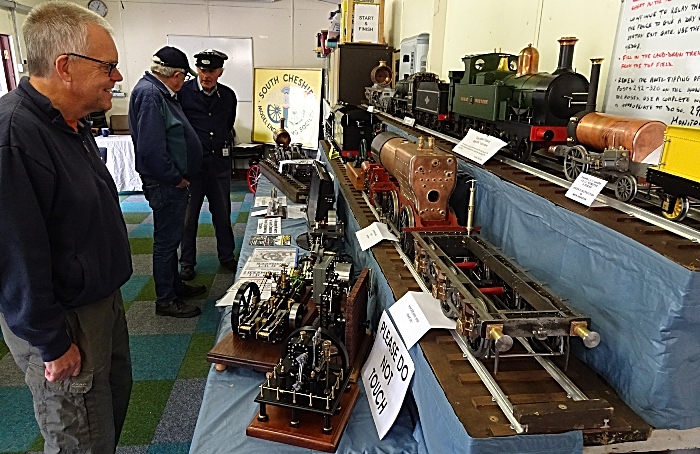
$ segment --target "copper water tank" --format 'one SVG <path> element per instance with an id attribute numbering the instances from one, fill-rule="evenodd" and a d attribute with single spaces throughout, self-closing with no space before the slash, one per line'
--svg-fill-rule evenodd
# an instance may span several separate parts
<path id="1" fill-rule="evenodd" d="M 578 143 L 601 151 L 607 148 L 617 148 L 622 147 L 630 152 L 631 159 L 635 162 L 641 162 L 655 150 L 663 145 L 664 135 L 667 126 L 663 122 L 594 112 L 585 115 L 576 123 L 575 138 Z M 571 118 L 573 124 L 575 118 Z"/>

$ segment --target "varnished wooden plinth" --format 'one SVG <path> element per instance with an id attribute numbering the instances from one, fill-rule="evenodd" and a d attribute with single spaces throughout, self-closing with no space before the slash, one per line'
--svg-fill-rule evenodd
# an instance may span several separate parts
<path id="1" fill-rule="evenodd" d="M 321 414 L 303 411 L 298 411 L 299 424 L 296 428 L 290 425 L 292 411 L 288 408 L 269 405 L 265 406 L 268 417 L 268 421 L 260 422 L 256 416 L 246 430 L 246 435 L 282 443 L 327 452 L 335 452 L 354 406 L 359 395 L 359 387 L 353 384 L 349 384 L 346 391 L 341 399 L 341 410 L 331 418 L 332 431 L 328 434 L 323 432 L 324 418 Z"/>
<path id="2" fill-rule="evenodd" d="M 212 350 L 208 352 L 206 359 L 213 364 L 251 369 L 263 372 L 271 372 L 276 364 L 283 355 L 284 342 L 274 344 L 253 338 L 243 338 L 230 331 L 221 341 L 216 344 Z M 316 304 L 311 301 L 307 303 L 308 310 L 300 326 L 305 326 L 311 323 L 317 314 Z"/>

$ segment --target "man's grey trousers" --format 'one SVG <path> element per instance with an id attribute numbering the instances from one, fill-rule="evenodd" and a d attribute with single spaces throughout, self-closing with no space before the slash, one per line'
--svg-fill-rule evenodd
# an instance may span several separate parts
<path id="1" fill-rule="evenodd" d="M 0 326 L 5 341 L 15 361 L 25 375 L 25 380 L 33 395 L 35 416 L 45 441 L 44 453 L 85 453 L 94 454 L 113 453 L 124 423 L 132 386 L 131 362 L 127 327 L 121 293 L 118 289 L 114 294 L 100 301 L 67 311 L 66 329 L 73 343 L 77 345 L 81 353 L 82 367 L 79 375 L 60 382 L 48 382 L 44 375 L 45 367 L 38 350 L 12 333 L 8 327 L 4 317 L 0 313 Z"/>

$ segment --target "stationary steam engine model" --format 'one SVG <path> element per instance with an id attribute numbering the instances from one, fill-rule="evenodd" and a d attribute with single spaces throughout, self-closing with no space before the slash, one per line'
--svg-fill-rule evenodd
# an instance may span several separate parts
<path id="1" fill-rule="evenodd" d="M 304 200 L 308 194 L 308 186 L 311 176 L 311 161 L 300 143 L 291 143 L 291 137 L 284 127 L 285 118 L 281 118 L 280 127 L 272 133 L 275 146 L 271 153 L 259 163 L 261 172 L 293 202 L 298 203 Z"/>
<path id="2" fill-rule="evenodd" d="M 260 393 L 255 400 L 261 406 L 257 421 L 264 422 L 268 421 L 267 405 L 291 408 L 291 424 L 294 428 L 300 424 L 298 411 L 306 411 L 323 415 L 323 433 L 330 433 L 333 429 L 330 418 L 340 409 L 341 400 L 350 380 L 352 364 L 359 352 L 359 343 L 365 330 L 366 308 L 366 298 L 358 298 L 362 290 L 366 293 L 368 270 L 364 270 L 355 286 L 350 292 L 351 265 L 338 260 L 335 255 L 324 253 L 318 242 L 314 249 L 313 267 L 314 299 L 319 305 L 319 315 L 312 324 L 295 330 L 286 338 L 282 357 L 260 386 Z M 345 404 L 352 407 L 354 400 Z"/>
<path id="3" fill-rule="evenodd" d="M 232 331 L 244 338 L 250 338 L 259 339 L 273 343 L 280 342 L 289 331 L 300 327 L 303 318 L 307 310 L 307 302 L 310 296 L 306 288 L 306 282 L 304 276 L 307 272 L 308 266 L 293 268 L 288 272 L 283 264 L 281 274 L 274 276 L 270 273 L 264 277 L 270 282 L 262 285 L 272 285 L 272 280 L 276 284 L 269 299 L 262 301 L 260 287 L 255 282 L 244 282 L 238 290 L 235 296 L 231 314 Z"/>
<path id="4" fill-rule="evenodd" d="M 445 131 L 461 138 L 471 128 L 500 138 L 508 143 L 506 148 L 519 160 L 526 161 L 533 150 L 566 143 L 566 127 L 570 118 L 582 110 L 593 111 L 595 106 L 601 59 L 592 59 L 591 83 L 582 75 L 572 70 L 573 50 L 577 38 L 568 37 L 560 39 L 559 65 L 553 73 L 538 72 L 539 52 L 531 46 L 522 50 L 519 56 L 497 52 L 466 56 L 462 59 L 465 66 L 464 71 L 451 71 L 449 84 L 440 82 L 435 75 L 417 74 L 399 83 L 388 107 L 384 109 L 381 102 L 374 107 L 397 116 L 409 115 L 415 117 L 417 124 L 439 131 Z"/>

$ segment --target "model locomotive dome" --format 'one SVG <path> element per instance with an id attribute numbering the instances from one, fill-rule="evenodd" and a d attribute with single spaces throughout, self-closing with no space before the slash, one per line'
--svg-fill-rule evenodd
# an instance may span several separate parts
<path id="1" fill-rule="evenodd" d="M 518 67 L 516 77 L 520 77 L 525 75 L 538 74 L 539 58 L 539 51 L 530 44 L 520 52 L 518 56 Z"/>

